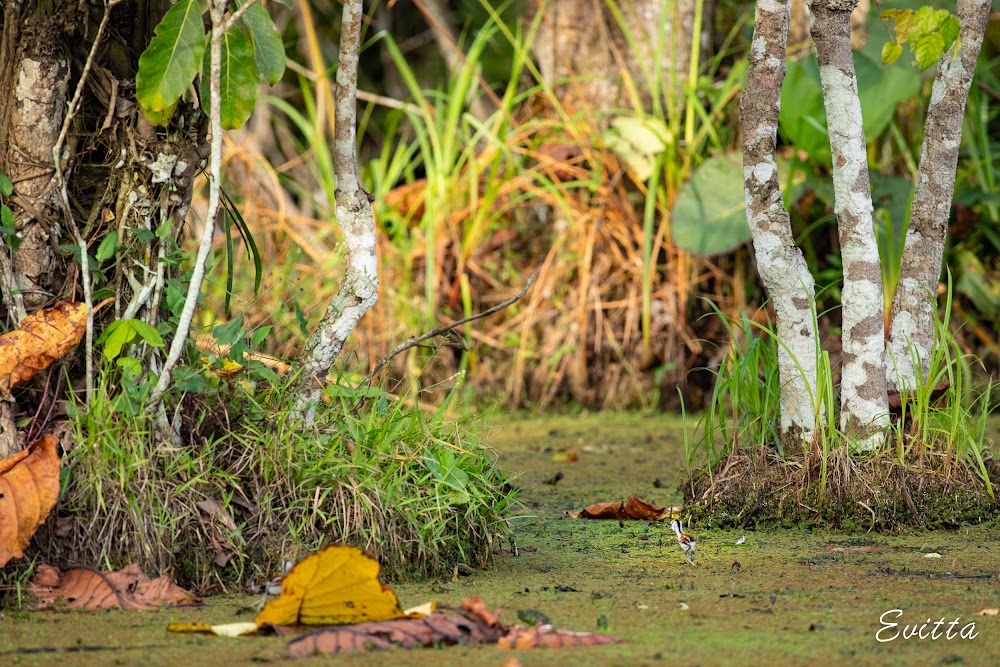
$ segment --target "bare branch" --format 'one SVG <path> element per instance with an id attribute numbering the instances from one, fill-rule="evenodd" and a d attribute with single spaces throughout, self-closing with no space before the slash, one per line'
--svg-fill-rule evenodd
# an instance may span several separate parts
<path id="1" fill-rule="evenodd" d="M 433 337 L 445 334 L 464 324 L 486 317 L 501 311 L 512 305 L 522 298 L 532 286 L 537 274 L 533 272 L 529 277 L 525 285 L 517 295 L 484 311 L 437 328 L 420 336 L 411 338 L 398 345 L 380 359 L 365 379 L 361 384 L 370 384 L 376 374 L 393 358 L 403 352 Z"/>

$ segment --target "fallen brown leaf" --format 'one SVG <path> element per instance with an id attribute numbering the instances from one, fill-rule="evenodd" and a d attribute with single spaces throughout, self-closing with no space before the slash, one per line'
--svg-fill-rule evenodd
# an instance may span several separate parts
<path id="1" fill-rule="evenodd" d="M 11 388 L 30 378 L 64 356 L 84 335 L 86 327 L 86 304 L 76 302 L 59 302 L 53 308 L 38 311 L 28 316 L 22 321 L 19 329 L 0 335 L 0 396 L 9 397 Z"/>
<path id="2" fill-rule="evenodd" d="M 28 591 L 37 600 L 38 608 L 43 610 L 53 607 L 60 598 L 70 608 L 99 609 L 120 609 L 128 611 L 149 610 L 171 607 L 200 606 L 203 602 L 164 576 L 150 580 L 135 564 L 115 572 L 101 572 L 89 568 L 75 567 L 63 572 L 49 564 L 42 564 L 37 567 Z"/>
<path id="3" fill-rule="evenodd" d="M 560 648 L 605 645 L 618 643 L 622 640 L 610 635 L 596 633 L 574 632 L 556 629 L 549 625 L 528 628 L 520 626 L 514 626 L 508 634 L 498 640 L 497 644 L 499 648 L 510 649 L 545 648 Z"/>
<path id="4" fill-rule="evenodd" d="M 979 613 L 980 616 L 998 616 L 1000 613 L 1000 609 L 996 608 L 983 608 Z"/>
<path id="5" fill-rule="evenodd" d="M 602 503 L 595 503 L 580 511 L 574 511 L 568 512 L 568 516 L 575 518 L 602 519 L 631 520 L 661 520 L 678 517 L 681 507 L 661 507 L 645 501 L 634 495 L 626 503 L 621 501 Z"/>
<path id="6" fill-rule="evenodd" d="M 54 506 L 59 494 L 59 473 L 60 463 L 57 448 L 57 438 L 48 433 L 14 456 L 0 460 L 0 567 L 4 566 L 10 559 L 21 556 L 32 535 L 45 520 Z"/>

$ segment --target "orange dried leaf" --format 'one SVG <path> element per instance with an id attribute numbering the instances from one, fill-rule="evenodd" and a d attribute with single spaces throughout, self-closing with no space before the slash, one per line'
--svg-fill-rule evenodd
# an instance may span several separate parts
<path id="1" fill-rule="evenodd" d="M 9 396 L 13 387 L 25 381 L 63 357 L 85 335 L 87 312 L 85 303 L 71 302 L 59 302 L 51 309 L 41 310 L 30 315 L 23 320 L 19 329 L 0 336 L 0 396 Z"/>
<path id="2" fill-rule="evenodd" d="M 283 578 L 279 597 L 268 602 L 255 619 L 258 625 L 297 625 L 301 624 L 334 625 L 393 619 L 404 616 L 395 593 L 378 581 L 380 567 L 378 562 L 358 548 L 344 545 L 331 545 L 307 557 L 293 567 Z"/>
<path id="3" fill-rule="evenodd" d="M 58 439 L 53 435 L 48 434 L 37 440 L 24 450 L 13 456 L 0 461 L 0 567 L 4 566 L 10 559 L 21 556 L 32 535 L 45 520 L 55 504 L 59 493 L 59 470 L 60 464 L 57 448 Z"/>
<path id="4" fill-rule="evenodd" d="M 29 587 L 29 593 L 37 599 L 39 609 L 51 608 L 60 598 L 71 608 L 98 609 L 120 609 L 128 611 L 151 610 L 167 607 L 201 606 L 200 600 L 165 577 L 150 580 L 135 564 L 115 572 L 100 572 L 89 568 L 75 567 L 63 572 L 47 564 L 38 565 Z"/>
<path id="5" fill-rule="evenodd" d="M 662 520 L 670 518 L 676 518 L 679 514 L 681 507 L 661 507 L 645 501 L 634 495 L 626 502 L 595 503 L 580 511 L 567 513 L 572 518 L 631 520 Z"/>

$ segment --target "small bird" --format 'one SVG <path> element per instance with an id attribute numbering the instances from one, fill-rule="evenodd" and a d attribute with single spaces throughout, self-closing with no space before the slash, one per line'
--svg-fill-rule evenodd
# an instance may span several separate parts
<path id="1" fill-rule="evenodd" d="M 672 520 L 671 527 L 676 533 L 678 543 L 684 552 L 688 563 L 694 565 L 693 556 L 695 552 L 696 546 L 695 538 L 691 535 L 683 532 L 682 524 L 680 520 Z"/>

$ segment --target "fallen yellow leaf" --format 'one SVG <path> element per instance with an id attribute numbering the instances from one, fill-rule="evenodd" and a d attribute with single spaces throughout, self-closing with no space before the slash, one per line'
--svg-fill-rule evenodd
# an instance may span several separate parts
<path id="1" fill-rule="evenodd" d="M 307 557 L 293 567 L 282 580 L 280 595 L 267 603 L 255 619 L 257 624 L 286 625 L 334 625 L 394 619 L 405 616 L 393 591 L 378 581 L 380 566 L 378 562 L 358 548 L 344 545 L 333 545 Z"/>
<path id="2" fill-rule="evenodd" d="M 174 622 L 169 624 L 167 628 L 169 632 L 186 633 L 206 633 L 226 637 L 236 637 L 252 635 L 257 633 L 258 629 L 258 625 L 253 622 L 238 622 L 226 624 L 214 625 L 203 623 L 188 623 Z"/>

